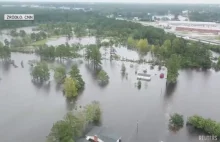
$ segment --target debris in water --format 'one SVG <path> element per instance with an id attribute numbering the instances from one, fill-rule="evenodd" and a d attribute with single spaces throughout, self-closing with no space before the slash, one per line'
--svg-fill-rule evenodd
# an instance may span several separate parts
<path id="1" fill-rule="evenodd" d="M 21 65 L 23 69 L 24 68 L 23 61 L 21 61 Z"/>

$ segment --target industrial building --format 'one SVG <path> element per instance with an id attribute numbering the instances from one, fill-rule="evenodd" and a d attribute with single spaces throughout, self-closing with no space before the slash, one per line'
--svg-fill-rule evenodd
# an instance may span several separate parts
<path id="1" fill-rule="evenodd" d="M 193 27 L 181 26 L 177 26 L 176 29 L 176 31 L 187 31 L 192 32 L 207 33 L 216 34 L 216 35 L 220 33 L 220 28 L 212 28 L 198 27 Z"/>
<path id="2" fill-rule="evenodd" d="M 160 22 L 159 24 L 163 25 L 166 24 L 172 26 L 182 26 L 197 27 L 216 27 L 219 25 L 217 23 L 213 22 L 198 22 L 184 21 L 169 21 L 165 22 Z"/>
<path id="3" fill-rule="evenodd" d="M 198 22 L 184 21 L 168 21 L 168 24 L 172 26 L 183 26 L 198 27 L 196 26 L 201 27 L 216 27 L 219 25 L 217 23 L 213 22 Z"/>

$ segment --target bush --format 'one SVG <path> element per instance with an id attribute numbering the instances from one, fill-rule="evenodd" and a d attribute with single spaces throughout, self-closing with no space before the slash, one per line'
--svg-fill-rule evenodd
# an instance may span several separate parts
<path id="1" fill-rule="evenodd" d="M 176 113 L 172 115 L 171 116 L 169 120 L 169 125 L 171 129 L 177 130 L 183 127 L 184 123 L 183 115 L 181 115 Z"/>
<path id="2" fill-rule="evenodd" d="M 104 85 L 108 84 L 109 80 L 109 77 L 107 73 L 103 70 L 101 70 L 100 72 L 99 70 L 98 76 L 98 80 L 100 84 L 100 85 Z"/>
<path id="3" fill-rule="evenodd" d="M 216 135 L 214 136 L 220 137 L 220 123 L 217 122 L 213 120 L 209 119 L 201 118 L 203 117 L 195 115 L 190 117 L 189 118 L 187 122 L 187 124 L 189 124 L 196 128 L 201 130 L 211 135 Z"/>

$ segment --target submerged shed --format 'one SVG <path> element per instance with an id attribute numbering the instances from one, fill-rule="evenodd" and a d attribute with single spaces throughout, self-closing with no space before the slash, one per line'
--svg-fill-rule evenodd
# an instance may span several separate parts
<path id="1" fill-rule="evenodd" d="M 119 136 L 113 133 L 115 132 L 111 131 L 108 129 L 104 127 L 96 127 L 98 126 L 94 127 L 87 133 L 85 138 L 82 138 L 75 142 L 121 142 L 121 140 L 120 136 Z"/>
<path id="2" fill-rule="evenodd" d="M 142 73 L 138 73 L 137 75 L 137 79 L 149 81 L 151 80 L 151 75 L 150 74 Z"/>

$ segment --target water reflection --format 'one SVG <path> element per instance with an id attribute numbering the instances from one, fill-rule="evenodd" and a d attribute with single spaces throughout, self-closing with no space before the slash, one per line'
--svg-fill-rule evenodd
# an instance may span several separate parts
<path id="1" fill-rule="evenodd" d="M 34 86 L 38 89 L 40 90 L 41 88 L 45 93 L 49 93 L 50 91 L 51 86 L 51 82 L 50 81 L 46 83 L 42 82 L 38 82 L 31 80 L 33 81 L 31 81 Z"/>
<path id="2" fill-rule="evenodd" d="M 2 68 L 4 74 L 8 74 L 10 69 L 11 69 L 11 65 L 9 61 L 5 61 L 3 62 L 4 61 L 0 62 L 0 68 Z"/>
<path id="3" fill-rule="evenodd" d="M 78 99 L 66 99 L 66 107 L 68 111 L 73 111 L 71 110 L 77 109 L 76 104 L 76 100 Z"/>
<path id="4" fill-rule="evenodd" d="M 170 100 L 172 98 L 173 94 L 175 91 L 177 84 L 178 83 L 173 83 L 175 84 L 167 84 L 165 90 L 164 99 L 166 100 Z"/>

